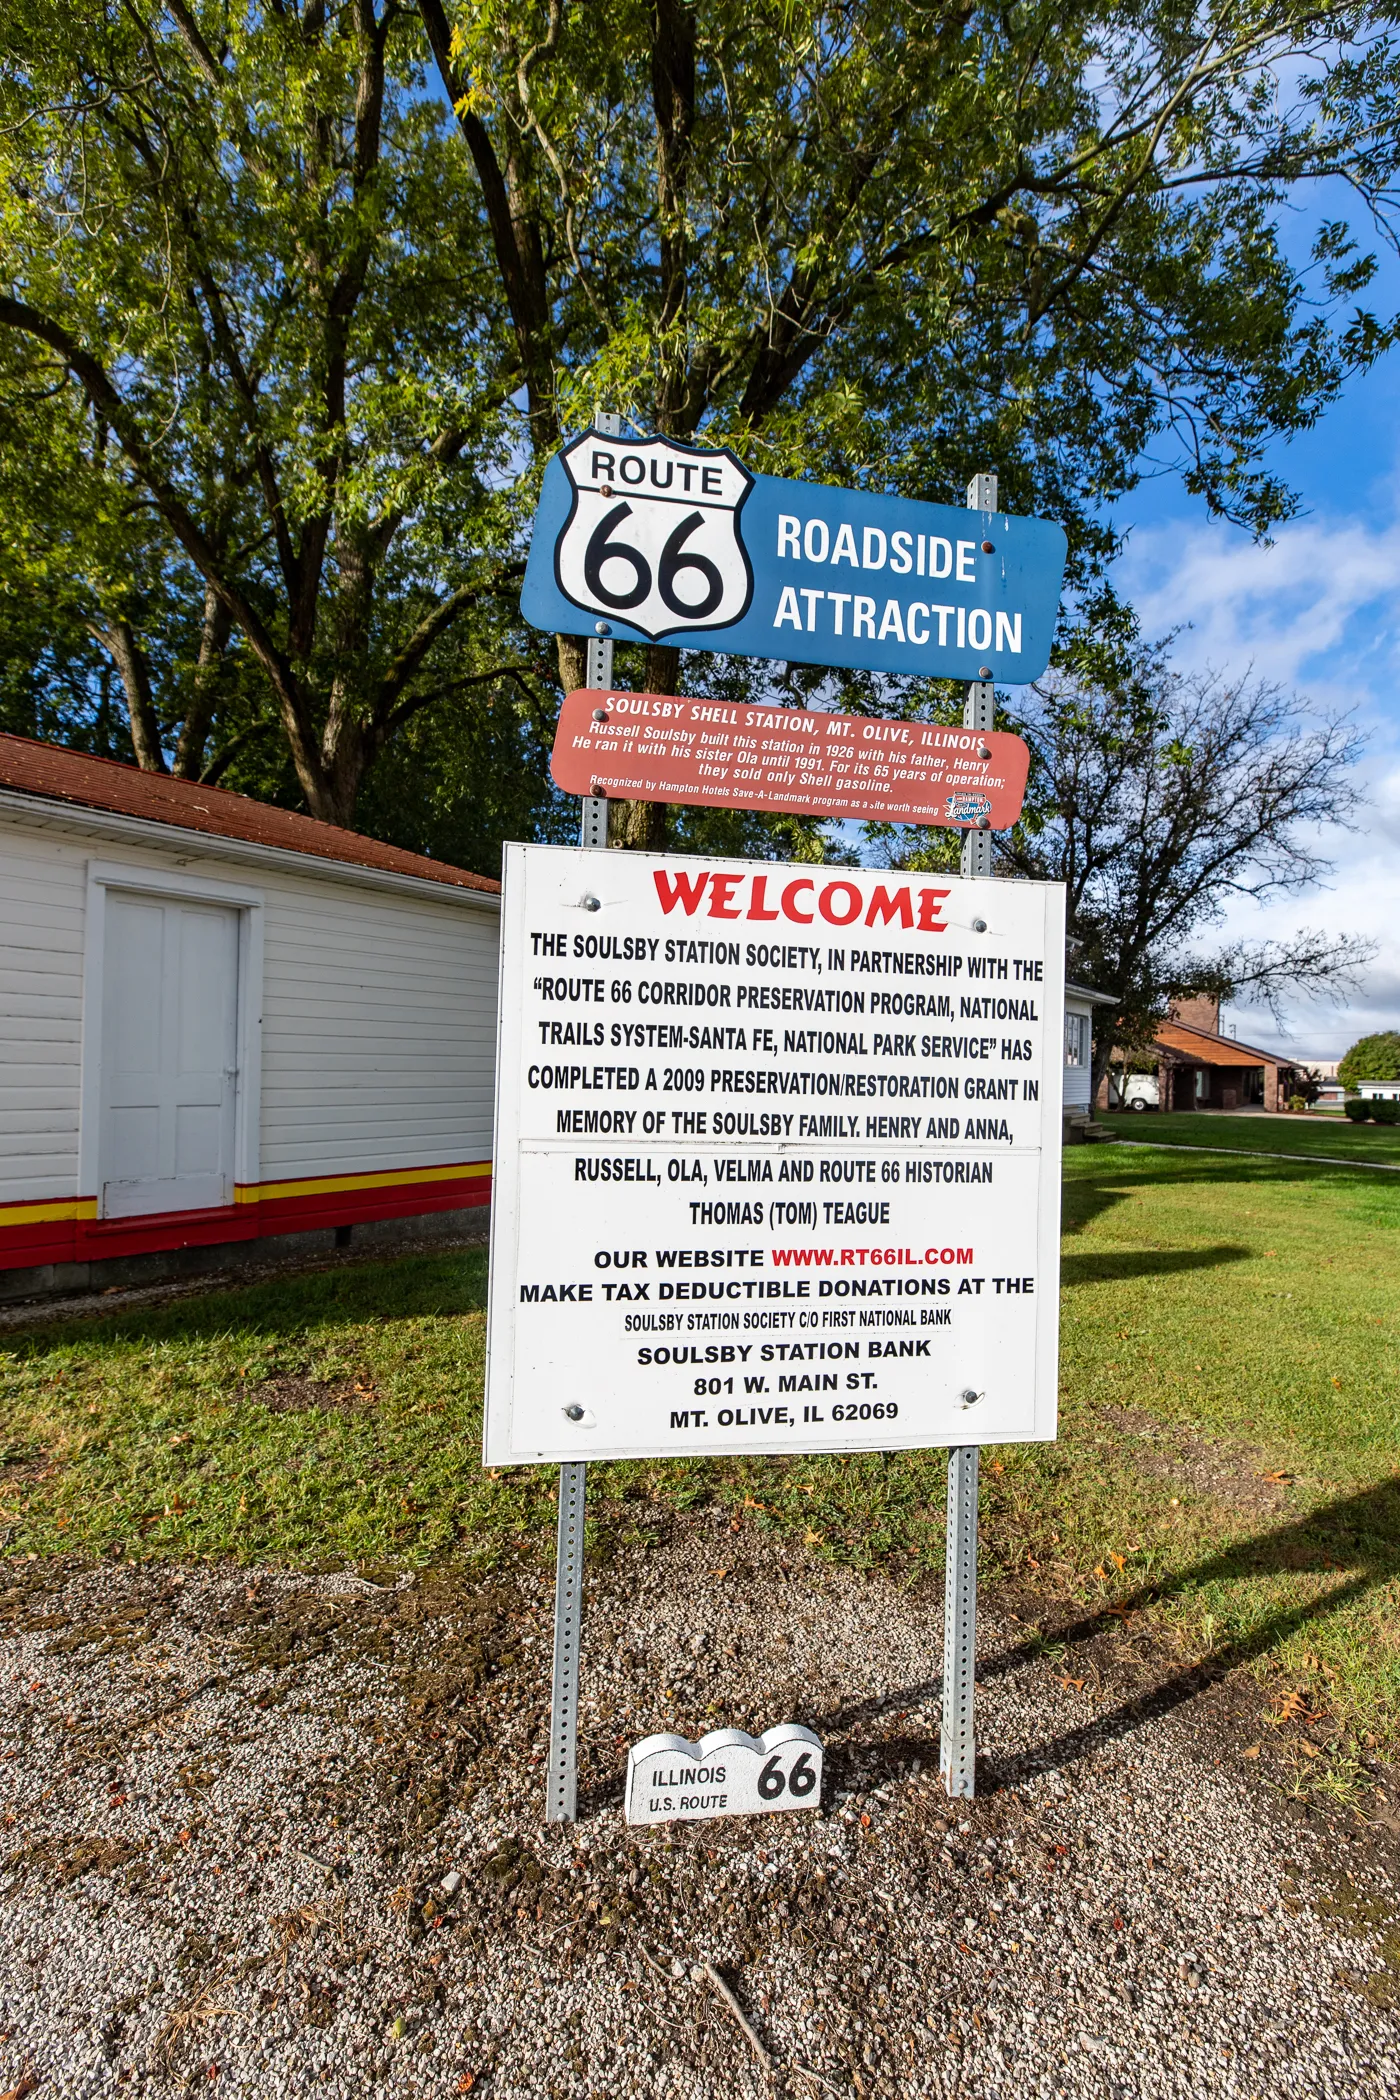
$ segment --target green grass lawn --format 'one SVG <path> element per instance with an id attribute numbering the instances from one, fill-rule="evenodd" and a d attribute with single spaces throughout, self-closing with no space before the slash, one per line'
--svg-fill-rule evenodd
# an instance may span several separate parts
<path id="1" fill-rule="evenodd" d="M 1189 1145 L 1376 1160 L 1400 1165 L 1400 1125 L 1355 1124 L 1340 1114 L 1238 1115 L 1209 1111 L 1189 1113 L 1147 1111 L 1099 1114 L 1095 1119 L 1125 1139 L 1174 1145 Z"/>
<path id="2" fill-rule="evenodd" d="M 1400 1746 L 1400 1408 L 1400 1180 L 1311 1165 L 1107 1146 L 1073 1149 L 1066 1161 L 1061 1439 L 1054 1445 L 988 1451 L 984 1468 L 984 1570 L 1014 1588 L 1023 1617 L 1062 1601 L 1157 1615 L 1191 1652 L 1245 1660 L 1328 1715 L 1338 1743 L 1350 1732 Z M 296 1564 L 421 1564 L 450 1555 L 486 1564 L 552 1550 L 552 1477 L 548 1469 L 484 1473 L 479 1460 L 485 1261 L 481 1253 L 444 1252 L 269 1281 L 144 1312 L 91 1317 L 8 1337 L 0 1355 L 0 1547 L 7 1553 L 262 1558 Z M 592 1550 L 649 1536 L 678 1509 L 718 1502 L 734 1527 L 771 1527 L 839 1560 L 915 1575 L 941 1562 L 944 1460 L 936 1453 L 791 1461 L 717 1461 L 591 1468 Z M 1313 1125 L 1238 1123 L 1313 1135 Z"/>

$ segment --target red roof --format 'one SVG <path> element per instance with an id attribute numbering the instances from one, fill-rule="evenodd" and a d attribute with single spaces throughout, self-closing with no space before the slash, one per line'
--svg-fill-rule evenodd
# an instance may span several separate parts
<path id="1" fill-rule="evenodd" d="M 1158 1027 L 1155 1037 L 1156 1044 L 1195 1063 L 1218 1067 L 1258 1067 L 1267 1063 L 1290 1069 L 1291 1061 L 1258 1049 L 1216 1036 L 1175 1021 L 1166 1021 Z"/>
<path id="2" fill-rule="evenodd" d="M 0 788 L 127 816 L 181 829 L 495 895 L 501 890 L 499 882 L 375 840 L 361 834 L 234 793 L 8 734 L 0 734 Z"/>

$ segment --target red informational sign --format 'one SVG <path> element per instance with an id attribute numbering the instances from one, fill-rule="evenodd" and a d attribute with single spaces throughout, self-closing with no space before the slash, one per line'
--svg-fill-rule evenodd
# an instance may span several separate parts
<path id="1" fill-rule="evenodd" d="M 578 689 L 565 696 L 550 762 L 554 781 L 566 794 L 589 795 L 596 787 L 610 797 L 948 827 L 1005 829 L 1017 821 L 1024 797 L 1030 755 L 1023 740 L 1011 734 L 849 715 L 642 693 Z"/>

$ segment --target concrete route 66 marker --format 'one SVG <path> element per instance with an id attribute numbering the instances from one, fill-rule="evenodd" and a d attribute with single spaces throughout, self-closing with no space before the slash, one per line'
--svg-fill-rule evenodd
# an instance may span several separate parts
<path id="1" fill-rule="evenodd" d="M 822 1796 L 823 1750 L 819 1737 L 799 1724 L 772 1727 L 757 1739 L 735 1728 L 711 1731 L 696 1744 L 677 1734 L 654 1734 L 635 1744 L 629 1754 L 626 1818 L 633 1825 L 748 1815 L 818 1807 Z"/>
<path id="2" fill-rule="evenodd" d="M 754 589 L 751 565 L 738 528 L 738 515 L 754 479 L 729 451 L 697 450 L 664 438 L 608 442 L 591 433 L 567 446 L 560 456 L 572 492 L 571 510 L 555 548 L 555 577 L 562 594 L 581 610 L 624 621 L 653 640 L 699 628 L 725 628 L 747 613 Z"/>

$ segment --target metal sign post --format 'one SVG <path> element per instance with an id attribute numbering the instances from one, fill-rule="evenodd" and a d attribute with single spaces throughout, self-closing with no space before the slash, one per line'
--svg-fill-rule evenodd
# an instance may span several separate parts
<path id="1" fill-rule="evenodd" d="M 939 1766 L 947 1794 L 955 1798 L 972 1798 L 975 1792 L 975 1713 L 979 1446 L 969 1445 L 950 1449 L 948 1469 L 943 1691 Z M 994 729 L 995 685 L 991 678 L 971 682 L 964 708 L 964 727 L 985 733 Z M 962 847 L 961 872 L 966 879 L 993 875 L 992 835 L 989 827 L 968 831 Z M 967 507 L 975 511 L 996 512 L 998 502 L 997 475 L 980 472 L 967 485 Z"/>
<path id="2" fill-rule="evenodd" d="M 585 1462 L 564 1463 L 559 1470 L 555 1617 L 546 1816 L 548 1822 L 574 1822 L 577 1818 L 577 1745 L 578 1693 L 581 1651 L 586 1480 Z M 613 646 L 607 623 L 599 622 L 600 633 L 587 640 L 585 680 L 590 689 L 605 689 L 613 683 Z M 606 848 L 608 827 L 607 796 L 594 792 L 582 797 L 580 845 L 585 848 Z M 620 435 L 621 419 L 615 414 L 599 414 L 595 427 L 606 436 Z"/>

